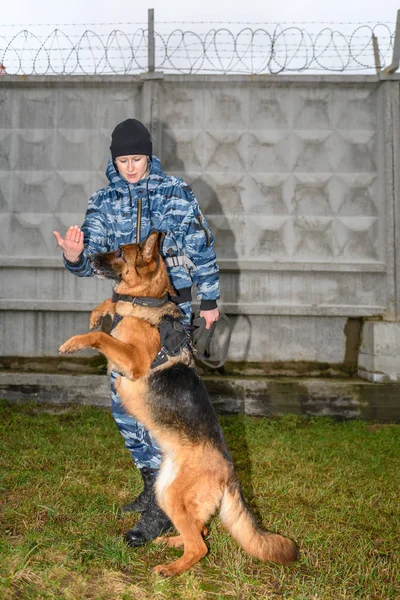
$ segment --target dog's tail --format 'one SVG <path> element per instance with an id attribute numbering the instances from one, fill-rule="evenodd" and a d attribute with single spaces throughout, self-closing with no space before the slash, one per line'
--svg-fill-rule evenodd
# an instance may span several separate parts
<path id="1" fill-rule="evenodd" d="M 280 535 L 271 533 L 261 529 L 257 525 L 243 497 L 237 477 L 233 475 L 230 479 L 224 491 L 220 507 L 220 517 L 223 525 L 232 536 L 243 548 L 247 553 L 263 561 L 271 561 L 279 564 L 286 565 L 297 559 L 297 549 L 295 543 L 290 539 Z"/>

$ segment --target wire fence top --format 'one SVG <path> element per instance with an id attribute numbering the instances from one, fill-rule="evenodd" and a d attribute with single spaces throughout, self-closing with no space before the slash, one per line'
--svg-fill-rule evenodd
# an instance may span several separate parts
<path id="1" fill-rule="evenodd" d="M 395 23 L 318 23 L 314 22 L 294 24 L 284 23 L 215 23 L 205 22 L 175 24 L 165 22 L 155 24 L 154 33 L 147 23 L 60 25 L 33 25 L 23 29 L 19 26 L 0 26 L 0 74 L 27 75 L 84 75 L 134 74 L 149 71 L 149 46 L 153 48 L 154 70 L 169 73 L 194 74 L 230 73 L 237 74 L 319 73 L 372 73 L 391 64 L 395 33 Z"/>

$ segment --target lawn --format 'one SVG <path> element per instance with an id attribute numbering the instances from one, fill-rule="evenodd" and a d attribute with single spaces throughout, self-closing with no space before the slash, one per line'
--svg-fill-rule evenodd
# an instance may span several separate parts
<path id="1" fill-rule="evenodd" d="M 236 416 L 220 418 L 247 500 L 260 522 L 270 529 L 292 537 L 299 545 L 300 559 L 289 568 L 263 563 L 246 555 L 221 528 L 217 517 L 212 518 L 208 540 L 209 554 L 189 571 L 174 579 L 164 580 L 152 573 L 152 567 L 161 562 L 174 560 L 182 551 L 151 545 L 135 550 L 125 546 L 121 536 L 133 523 L 137 514 L 120 516 L 119 507 L 140 491 L 139 477 L 109 412 L 103 409 L 85 408 L 52 409 L 30 405 L 9 406 L 1 402 L 0 449 L 1 481 L 0 599 L 141 600 L 231 598 L 243 600 L 267 598 L 335 600 L 356 598 L 382 600 L 400 598 L 400 523 L 399 508 L 400 486 L 400 425 L 382 425 L 356 421 L 339 423 L 328 419 L 288 417 L 271 419 Z"/>

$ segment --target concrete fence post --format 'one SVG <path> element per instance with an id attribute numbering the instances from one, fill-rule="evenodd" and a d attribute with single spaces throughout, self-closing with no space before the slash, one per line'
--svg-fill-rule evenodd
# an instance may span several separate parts
<path id="1" fill-rule="evenodd" d="M 400 8 L 397 12 L 396 27 L 394 38 L 393 50 L 392 61 L 390 65 L 382 71 L 384 75 L 390 75 L 397 71 L 399 67 L 400 61 Z"/>
<path id="2" fill-rule="evenodd" d="M 148 69 L 147 73 L 143 73 L 139 76 L 143 82 L 141 93 L 141 117 L 143 121 L 149 128 L 154 147 L 158 155 L 161 159 L 161 137 L 162 133 L 160 120 L 159 118 L 161 93 L 160 82 L 163 78 L 164 74 L 155 70 L 155 42 L 154 19 L 154 9 L 148 9 Z"/>
<path id="3" fill-rule="evenodd" d="M 399 295 L 400 273 L 400 265 L 397 259 L 400 224 L 400 176 L 398 166 L 400 158 L 400 93 L 398 80 L 384 82 L 382 88 L 384 103 L 383 114 L 387 116 L 382 119 L 380 125 L 386 148 L 383 180 L 386 187 L 384 196 L 387 200 L 386 209 L 387 216 L 386 229 L 388 235 L 392 227 L 393 246 L 387 249 L 386 260 L 387 264 L 388 310 L 379 318 L 366 319 L 363 325 L 358 363 L 360 377 L 373 382 L 400 381 L 400 299 Z M 394 50 L 392 66 L 395 71 L 399 65 L 399 59 L 396 63 Z M 399 10 L 396 32 L 397 40 L 400 34 Z"/>
<path id="4" fill-rule="evenodd" d="M 154 9 L 148 9 L 148 72 L 152 74 L 155 70 L 155 47 L 154 24 Z"/>
<path id="5" fill-rule="evenodd" d="M 376 34 L 372 34 L 372 42 L 373 46 L 374 58 L 376 73 L 379 74 L 381 70 L 380 57 L 378 40 L 377 36 L 374 35 Z"/>

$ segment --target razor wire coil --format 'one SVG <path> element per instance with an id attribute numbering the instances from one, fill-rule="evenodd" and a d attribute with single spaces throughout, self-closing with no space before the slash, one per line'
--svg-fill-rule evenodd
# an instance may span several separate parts
<path id="1" fill-rule="evenodd" d="M 154 44 L 156 70 L 170 73 L 191 74 L 203 73 L 264 74 L 319 72 L 343 73 L 375 71 L 377 59 L 374 55 L 372 37 L 376 36 L 379 43 L 379 67 L 383 68 L 390 64 L 394 41 L 394 28 L 387 23 L 361 24 L 350 30 L 349 24 L 341 29 L 335 29 L 328 25 L 314 32 L 296 25 L 276 24 L 270 27 L 260 24 L 247 25 L 236 31 L 226 26 L 200 31 L 177 28 L 167 32 L 155 31 Z M 4 73 L 15 75 L 132 75 L 147 71 L 149 36 L 146 27 L 138 27 L 132 31 L 118 29 L 108 30 L 100 28 L 67 32 L 57 28 L 46 33 L 35 33 L 26 29 L 5 35 L 4 28 L 0 28 L 0 62 Z"/>

